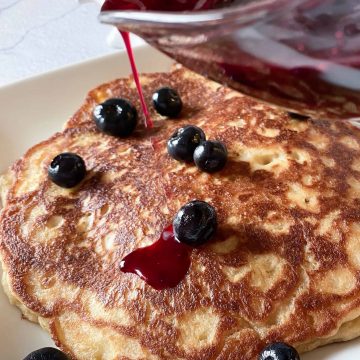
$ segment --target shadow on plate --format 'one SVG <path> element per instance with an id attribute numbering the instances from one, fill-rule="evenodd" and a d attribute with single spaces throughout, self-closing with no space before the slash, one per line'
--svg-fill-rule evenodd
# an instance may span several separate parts
<path id="1" fill-rule="evenodd" d="M 333 360 L 356 359 L 360 359 L 360 338 L 353 340 L 339 343 L 331 344 L 317 349 L 301 356 L 301 360 Z"/>

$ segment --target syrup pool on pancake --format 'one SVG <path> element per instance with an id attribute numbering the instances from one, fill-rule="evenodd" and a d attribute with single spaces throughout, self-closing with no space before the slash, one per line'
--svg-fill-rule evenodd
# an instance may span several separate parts
<path id="1" fill-rule="evenodd" d="M 217 218 L 215 209 L 209 204 L 203 201 L 194 200 L 183 206 L 176 215 L 174 219 L 173 224 L 164 229 L 158 241 L 149 246 L 137 249 L 128 255 L 121 261 L 120 266 L 121 271 L 128 273 L 132 273 L 137 275 L 156 290 L 162 290 L 176 286 L 181 282 L 188 272 L 190 265 L 190 256 L 191 248 L 199 246 L 209 241 L 213 236 L 217 228 Z"/>
<path id="2" fill-rule="evenodd" d="M 180 242 L 175 238 L 172 224 L 163 230 L 158 241 L 149 246 L 137 249 L 130 253 L 121 261 L 120 266 L 121 271 L 127 273 L 132 273 L 137 275 L 153 288 L 157 290 L 162 290 L 177 286 L 186 275 L 190 266 L 190 247 Z"/>

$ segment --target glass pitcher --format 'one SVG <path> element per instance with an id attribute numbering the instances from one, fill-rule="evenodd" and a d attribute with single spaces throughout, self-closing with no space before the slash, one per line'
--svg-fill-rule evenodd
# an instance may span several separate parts
<path id="1" fill-rule="evenodd" d="M 132 32 L 141 37 L 151 45 L 193 70 L 197 72 L 243 93 L 259 99 L 314 118 L 341 119 L 360 119 L 360 0 L 241 0 L 235 2 L 230 6 L 213 10 L 175 13 L 171 12 L 136 11 L 109 11 L 100 13 L 100 22 L 116 25 L 120 30 Z"/>

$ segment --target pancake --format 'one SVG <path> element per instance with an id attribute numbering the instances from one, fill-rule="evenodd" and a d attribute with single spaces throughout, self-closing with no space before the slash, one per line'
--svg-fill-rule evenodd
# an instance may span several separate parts
<path id="1" fill-rule="evenodd" d="M 38 323 L 49 332 L 57 345 L 75 359 L 219 359 L 254 360 L 265 345 L 274 341 L 285 341 L 303 352 L 331 342 L 348 340 L 360 335 L 360 214 L 359 210 L 360 180 L 360 131 L 346 122 L 297 120 L 280 110 L 260 103 L 180 67 L 171 72 L 141 75 L 146 100 L 150 105 L 152 93 L 161 86 L 170 86 L 181 94 L 184 106 L 180 119 L 170 120 L 152 112 L 155 128 L 145 131 L 141 126 L 132 138 L 120 139 L 99 133 L 92 120 L 92 111 L 95 105 L 111 97 L 125 97 L 141 109 L 132 78 L 115 80 L 91 91 L 80 109 L 66 124 L 64 130 L 32 148 L 14 164 L 1 181 L 3 209 L 0 220 L 0 248 L 4 288 L 12 303 L 19 307 L 25 317 Z M 190 268 L 185 278 L 174 288 L 156 291 L 134 274 L 125 274 L 120 271 L 120 260 L 132 251 L 155 242 L 182 205 L 194 199 L 207 201 L 216 208 L 219 225 L 215 238 L 209 243 L 192 251 Z M 176 128 L 188 124 L 197 125 L 204 130 L 208 139 L 222 140 L 228 146 L 229 160 L 224 170 L 211 175 L 200 171 L 193 165 L 177 162 L 168 156 L 165 143 Z M 78 187 L 68 190 L 56 186 L 47 178 L 47 167 L 56 155 L 66 151 L 76 152 L 86 161 L 88 176 Z"/>

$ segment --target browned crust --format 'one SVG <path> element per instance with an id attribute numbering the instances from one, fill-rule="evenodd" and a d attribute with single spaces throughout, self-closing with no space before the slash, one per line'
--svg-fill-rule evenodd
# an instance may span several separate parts
<path id="1" fill-rule="evenodd" d="M 178 120 L 165 120 L 152 113 L 156 125 L 154 130 L 147 132 L 141 127 L 134 137 L 122 141 L 99 133 L 91 120 L 91 110 L 95 104 L 107 97 L 120 96 L 127 98 L 140 108 L 131 80 L 121 79 L 105 84 L 90 92 L 83 106 L 68 122 L 64 131 L 31 148 L 12 168 L 15 179 L 8 191 L 6 206 L 0 217 L 1 255 L 13 297 L 46 321 L 57 344 L 68 352 L 73 350 L 60 341 L 55 324 L 63 314 L 72 313 L 95 328 L 108 328 L 129 338 L 137 339 L 146 352 L 156 358 L 211 359 L 255 359 L 260 348 L 270 341 L 281 340 L 294 344 L 302 350 L 315 339 L 334 335 L 342 323 L 360 316 L 360 270 L 349 257 L 348 245 L 352 227 L 360 221 L 357 187 L 350 184 L 360 184 L 359 159 L 360 139 L 358 130 L 345 123 L 321 120 L 298 123 L 282 112 L 233 93 L 181 69 L 169 74 L 151 74 L 143 77 L 144 91 L 149 104 L 153 90 L 165 84 L 176 88 L 182 96 L 186 108 Z M 192 264 L 188 275 L 176 288 L 163 291 L 155 291 L 136 277 L 119 271 L 119 260 L 136 247 L 155 240 L 165 225 L 170 223 L 179 206 L 194 198 L 207 200 L 217 208 L 220 226 L 215 242 L 192 252 Z M 201 126 L 209 138 L 223 140 L 229 148 L 229 162 L 222 172 L 209 176 L 199 172 L 190 165 L 182 166 L 166 154 L 166 140 L 177 127 L 189 123 Z M 77 152 L 85 159 L 90 175 L 76 190 L 53 197 L 54 187 L 46 178 L 46 166 L 55 154 L 69 150 Z M 177 322 L 200 309 L 211 309 L 219 320 L 212 343 L 198 349 L 184 349 L 179 344 L 181 337 Z M 282 265 L 281 274 L 267 290 L 254 286 L 254 270 L 250 270 L 236 281 L 230 281 L 226 274 L 227 269 L 243 268 L 264 255 L 277 255 Z M 34 274 L 38 274 L 45 289 L 51 279 L 80 290 L 76 296 L 69 299 L 61 297 L 53 301 L 38 297 L 28 280 Z M 113 321 L 94 319 L 84 303 L 84 292 L 88 292 L 107 309 L 123 309 L 132 320 L 129 325 L 120 325 Z M 270 148 L 270 153 L 287 157 L 287 165 L 253 171 L 253 160 L 244 161 L 244 149 Z M 354 284 L 346 293 L 321 289 L 322 280 L 337 269 L 346 269 Z M 51 241 L 38 242 L 34 240 L 54 214 L 63 217 L 64 223 Z M 22 194 L 22 188 L 38 151 L 44 157 L 34 189 Z M 119 224 L 115 230 L 115 246 L 110 255 L 96 251 L 100 241 L 114 224 Z M 289 190 L 293 184 L 300 184 L 306 193 L 316 197 L 316 204 L 306 197 L 302 206 L 289 198 Z M 95 214 L 94 224 L 83 234 L 76 230 L 76 223 L 87 213 Z M 222 254 L 218 244 L 232 236 L 240 240 L 230 252 Z M 319 233 L 319 224 L 332 212 L 337 214 L 330 231 Z M 24 235 L 23 226 L 29 223 L 31 210 L 41 205 L 45 209 Z M 265 225 L 282 220 L 289 224 L 289 230 L 282 233 L 270 231 Z M 103 180 L 110 173 L 122 174 L 110 183 Z M 114 205 L 106 215 L 100 217 L 101 209 L 106 204 Z M 294 155 L 294 149 L 308 157 L 302 162 Z M 313 179 L 311 186 L 304 184 L 304 174 Z M 276 130 L 276 136 L 264 135 L 268 129 Z M 292 306 L 291 311 L 285 318 L 280 317 Z M 136 297 L 130 298 L 129 293 L 136 290 Z"/>

